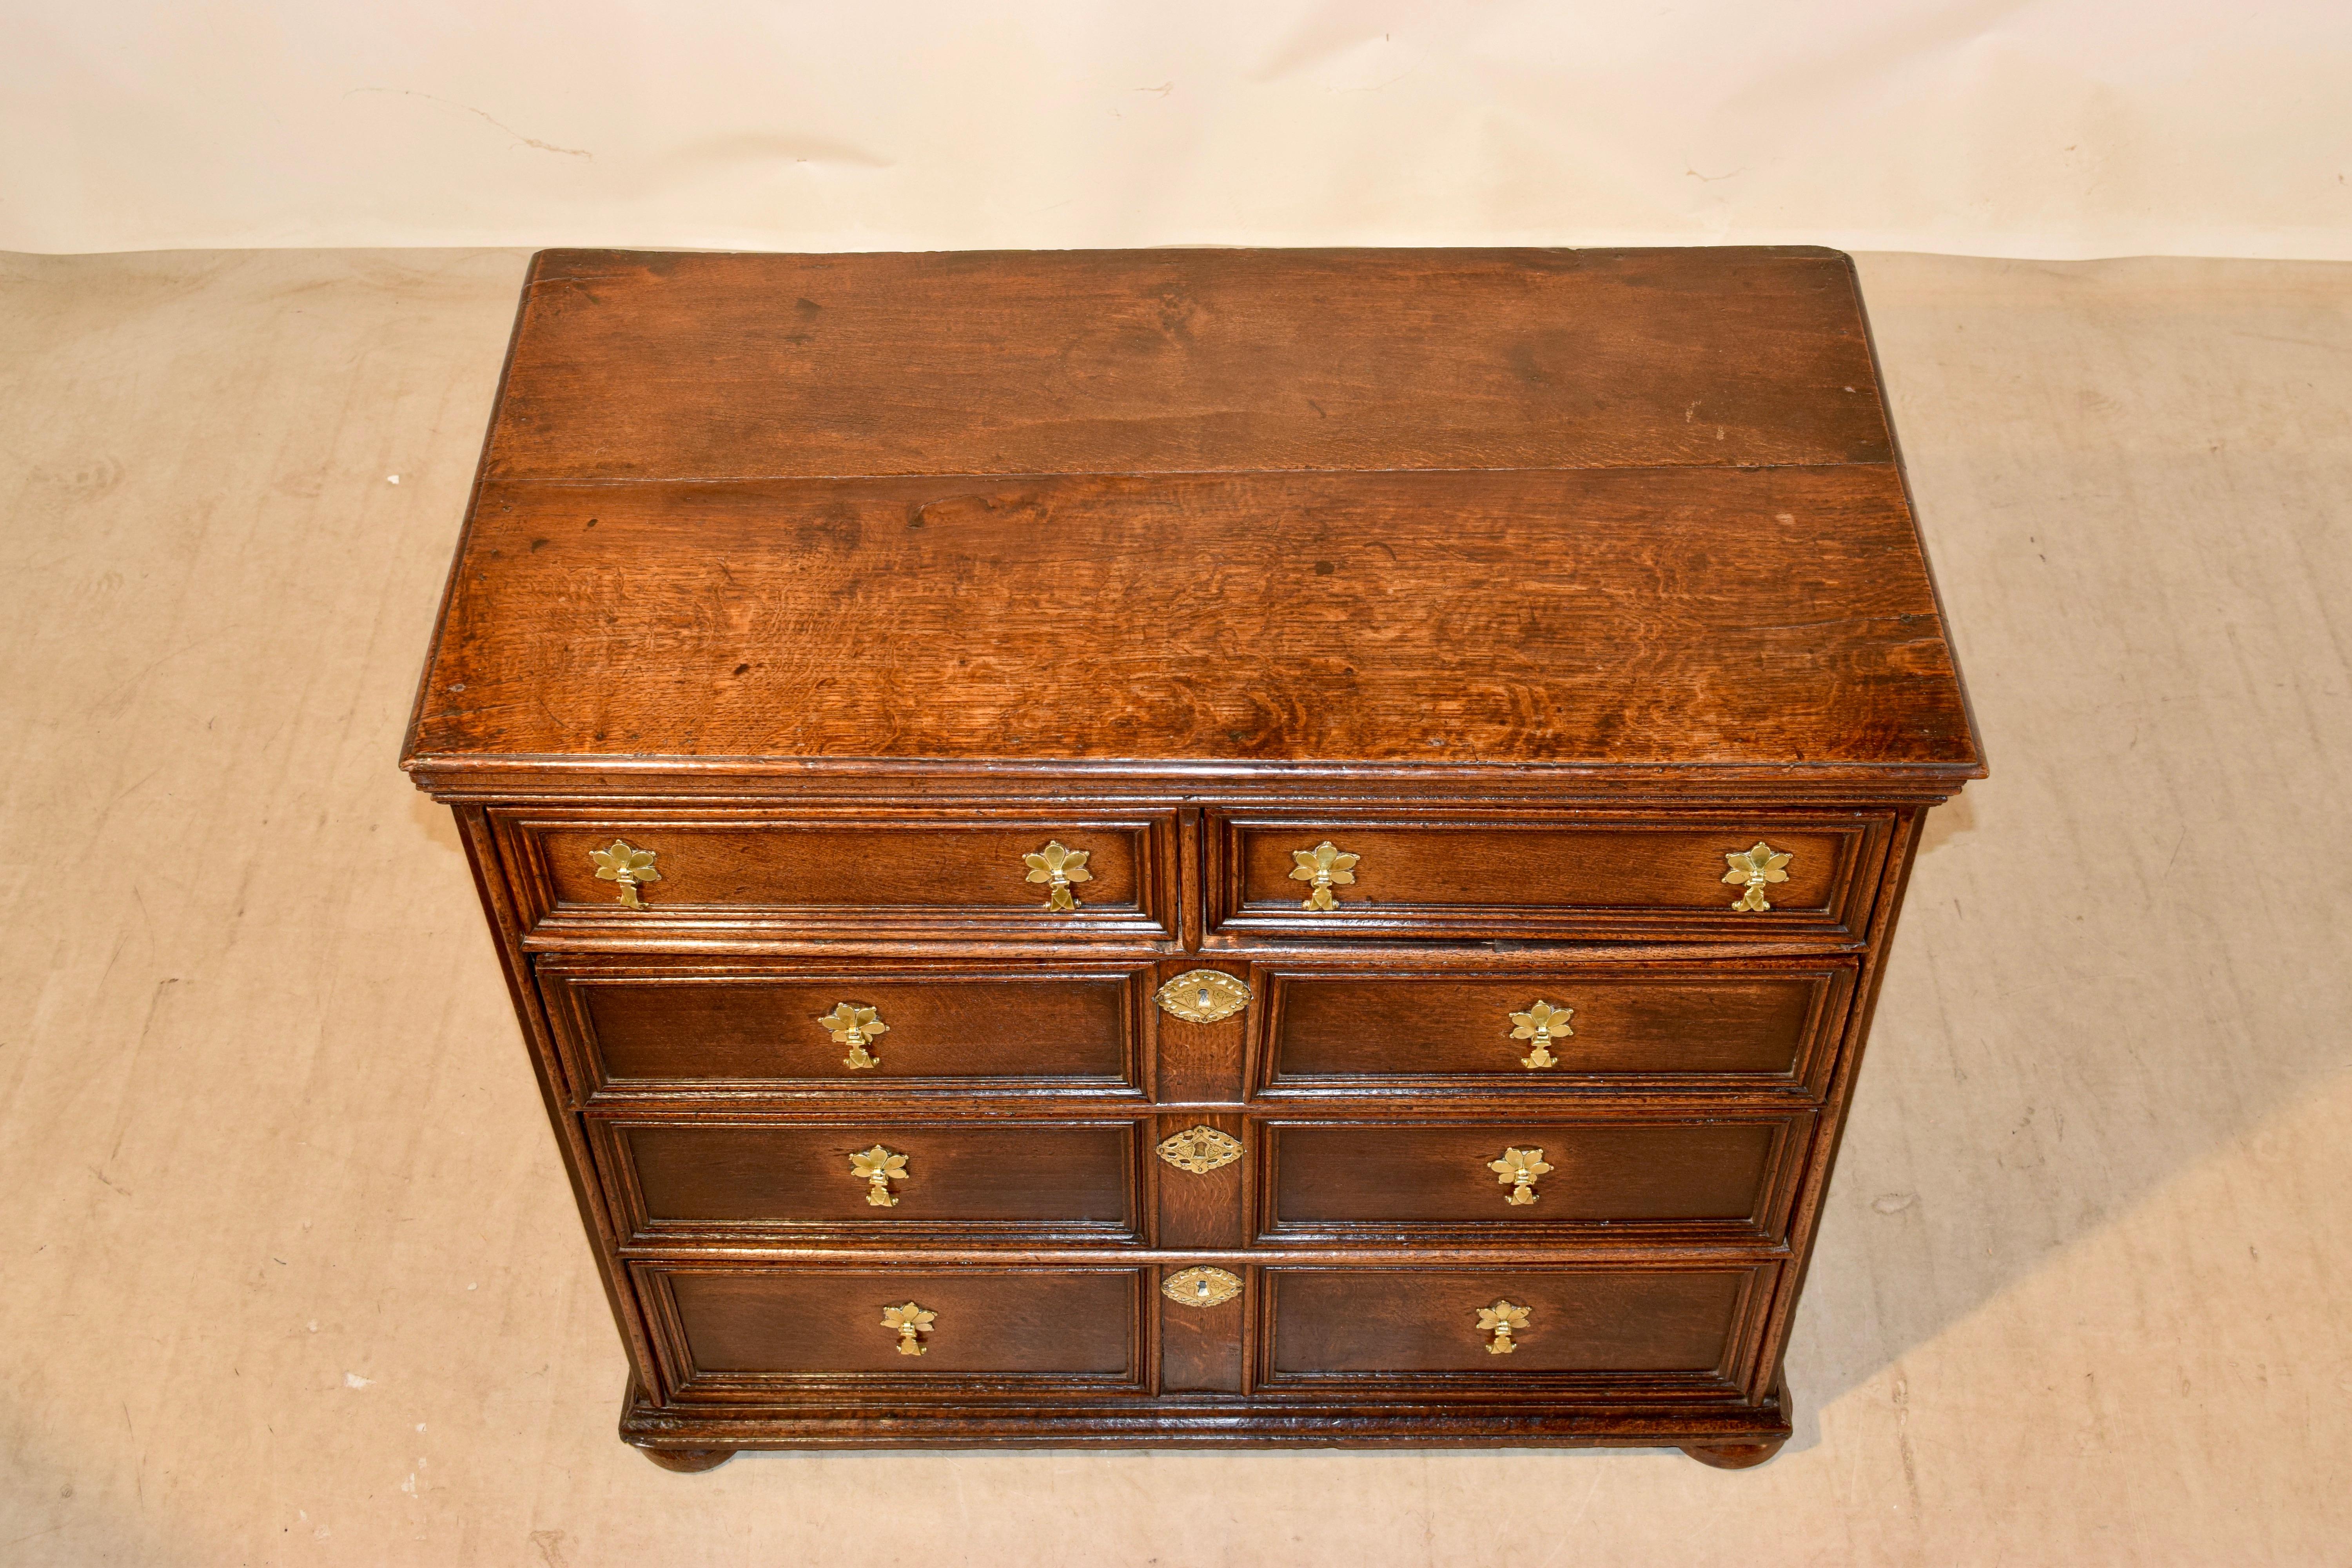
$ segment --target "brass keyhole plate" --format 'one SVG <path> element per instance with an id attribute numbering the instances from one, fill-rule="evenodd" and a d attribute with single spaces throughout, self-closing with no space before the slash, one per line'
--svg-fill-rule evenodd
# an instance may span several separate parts
<path id="1" fill-rule="evenodd" d="M 1156 994 L 1157 1004 L 1166 1012 L 1186 1021 L 1200 1024 L 1217 1023 L 1244 1010 L 1254 996 L 1249 985 L 1223 971 L 1202 969 L 1181 974 L 1165 984 Z"/>

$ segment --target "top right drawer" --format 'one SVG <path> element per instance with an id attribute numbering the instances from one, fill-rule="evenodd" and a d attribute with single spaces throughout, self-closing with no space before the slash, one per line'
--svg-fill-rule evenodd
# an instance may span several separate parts
<path id="1" fill-rule="evenodd" d="M 1795 940 L 1849 942 L 1863 941 L 1894 820 L 1890 814 L 1758 812 L 1749 815 L 1467 813 L 1422 816 L 1267 812 L 1223 813 L 1210 825 L 1207 929 L 1240 934 L 1772 943 Z"/>

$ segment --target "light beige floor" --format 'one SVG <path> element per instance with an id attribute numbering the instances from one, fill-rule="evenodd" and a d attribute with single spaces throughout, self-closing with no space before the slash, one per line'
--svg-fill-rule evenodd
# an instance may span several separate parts
<path id="1" fill-rule="evenodd" d="M 1864 272 L 1926 523 L 1997 773 L 1937 820 L 1919 867 L 1790 1367 L 1799 1436 L 1769 1468 L 1723 1475 L 1666 1453 L 751 1457 L 702 1479 L 662 1474 L 611 1436 L 624 1370 L 450 829 L 394 769 L 401 726 L 481 433 L 522 261 L 515 253 L 285 253 L 0 259 L 1 861 L 0 1081 L 0 1562 L 151 1564 L 1059 1563 L 2006 1563 L 2347 1562 L 2352 1111 L 2352 267 L 2161 262 L 2063 266 L 1875 257 Z"/>

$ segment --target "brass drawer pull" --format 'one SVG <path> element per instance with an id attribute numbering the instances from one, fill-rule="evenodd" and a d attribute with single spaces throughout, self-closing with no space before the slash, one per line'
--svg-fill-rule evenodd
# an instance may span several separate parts
<path id="1" fill-rule="evenodd" d="M 1538 1200 L 1534 1183 L 1555 1167 L 1545 1162 L 1543 1149 L 1507 1148 L 1501 1157 L 1487 1163 L 1487 1168 L 1496 1173 L 1498 1183 L 1512 1187 L 1506 1202 L 1512 1205 L 1532 1205 Z"/>
<path id="2" fill-rule="evenodd" d="M 1486 1347 L 1490 1354 L 1510 1354 L 1517 1349 L 1513 1335 L 1528 1330 L 1531 1308 L 1515 1305 L 1506 1299 L 1497 1300 L 1493 1306 L 1478 1309 L 1478 1331 L 1492 1338 Z"/>
<path id="3" fill-rule="evenodd" d="M 1329 911 L 1339 908 L 1339 901 L 1331 890 L 1332 887 L 1351 885 L 1357 880 L 1353 868 L 1361 858 L 1358 855 L 1339 850 L 1328 838 L 1311 850 L 1293 850 L 1295 865 L 1289 879 L 1312 883 L 1312 891 L 1301 906 L 1313 911 Z"/>
<path id="4" fill-rule="evenodd" d="M 1158 1144 L 1156 1153 L 1167 1163 L 1195 1174 L 1204 1174 L 1241 1159 L 1244 1146 L 1230 1134 L 1203 1123 L 1173 1135 Z"/>
<path id="5" fill-rule="evenodd" d="M 1029 869 L 1025 879 L 1032 884 L 1051 884 L 1046 908 L 1049 911 L 1075 911 L 1080 904 L 1070 885 L 1093 879 L 1087 865 L 1091 851 L 1069 848 L 1052 839 L 1042 850 L 1024 855 L 1024 859 Z"/>
<path id="6" fill-rule="evenodd" d="M 832 1033 L 835 1044 L 847 1047 L 849 1050 L 844 1065 L 853 1069 L 878 1068 L 880 1062 L 866 1049 L 875 1037 L 888 1031 L 889 1026 L 878 1017 L 877 1009 L 843 1001 L 828 1015 L 819 1016 L 816 1020 Z"/>
<path id="7" fill-rule="evenodd" d="M 911 1300 L 901 1306 L 885 1308 L 881 1322 L 883 1326 L 895 1331 L 898 1336 L 896 1348 L 899 1354 L 919 1356 L 927 1352 L 928 1345 L 918 1336 L 929 1331 L 936 1320 L 937 1313 L 922 1309 Z"/>
<path id="8" fill-rule="evenodd" d="M 888 1184 L 894 1181 L 904 1182 L 908 1178 L 907 1155 L 891 1152 L 877 1144 L 863 1153 L 852 1153 L 849 1157 L 855 1176 L 869 1184 L 866 1200 L 873 1206 L 896 1206 L 899 1200 Z"/>
<path id="9" fill-rule="evenodd" d="M 1520 1058 L 1524 1067 L 1533 1070 L 1556 1066 L 1559 1060 L 1549 1049 L 1553 1040 L 1573 1037 L 1570 1022 L 1574 1011 L 1571 1007 L 1557 1006 L 1542 999 L 1533 1002 L 1526 1011 L 1508 1015 L 1513 1026 L 1510 1038 L 1533 1042 L 1531 1053 Z"/>
<path id="10" fill-rule="evenodd" d="M 637 890 L 640 885 L 662 880 L 660 872 L 654 867 L 657 851 L 635 848 L 617 837 L 608 849 L 588 851 L 598 879 L 618 883 L 618 903 L 632 908 L 645 907 Z"/>
<path id="11" fill-rule="evenodd" d="M 1760 839 L 1746 852 L 1727 852 L 1724 855 L 1729 868 L 1721 879 L 1727 884 L 1745 884 L 1743 895 L 1729 907 L 1734 910 L 1769 911 L 1772 907 L 1763 895 L 1766 885 L 1783 883 L 1789 879 L 1784 868 L 1793 859 L 1793 852 L 1775 852 L 1766 842 Z"/>
<path id="12" fill-rule="evenodd" d="M 1232 1300 L 1240 1293 L 1241 1282 L 1238 1277 L 1223 1269 L 1212 1267 L 1196 1267 L 1181 1270 L 1169 1278 L 1162 1285 L 1162 1294 L 1178 1304 L 1199 1308 L 1213 1307 Z"/>

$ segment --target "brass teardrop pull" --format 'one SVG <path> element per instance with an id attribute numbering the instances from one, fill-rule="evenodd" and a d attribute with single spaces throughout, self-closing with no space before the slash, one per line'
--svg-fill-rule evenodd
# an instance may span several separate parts
<path id="1" fill-rule="evenodd" d="M 911 1300 L 900 1306 L 885 1308 L 881 1321 L 882 1326 L 891 1330 L 898 1335 L 896 1349 L 902 1355 L 919 1356 L 926 1353 L 928 1346 L 919 1336 L 929 1331 L 937 1317 L 935 1312 L 923 1309 Z"/>
<path id="2" fill-rule="evenodd" d="M 1049 897 L 1045 907 L 1048 911 L 1075 912 L 1081 903 L 1072 889 L 1072 884 L 1092 880 L 1092 872 L 1087 868 L 1091 851 L 1069 848 L 1051 839 L 1043 849 L 1024 855 L 1028 883 L 1049 885 Z"/>
<path id="3" fill-rule="evenodd" d="M 1549 1049 L 1555 1040 L 1572 1037 L 1574 1031 L 1569 1025 L 1574 1010 L 1537 999 L 1526 1011 L 1509 1014 L 1512 1039 L 1533 1042 L 1529 1055 L 1520 1058 L 1523 1066 L 1532 1070 L 1556 1066 L 1559 1059 Z"/>
<path id="4" fill-rule="evenodd" d="M 1487 1168 L 1496 1173 L 1498 1183 L 1512 1188 L 1505 1201 L 1513 1206 L 1531 1205 L 1538 1201 L 1535 1184 L 1539 1178 L 1555 1168 L 1544 1160 L 1544 1151 L 1540 1148 L 1519 1149 L 1515 1147 L 1505 1150 L 1501 1157 L 1487 1163 Z"/>
<path id="5" fill-rule="evenodd" d="M 1506 1299 L 1497 1300 L 1493 1306 L 1478 1309 L 1478 1332 L 1492 1336 L 1486 1347 L 1490 1354 L 1512 1354 L 1517 1347 L 1513 1335 L 1528 1331 L 1532 1308 L 1512 1304 Z"/>
<path id="6" fill-rule="evenodd" d="M 877 1037 L 888 1031 L 889 1026 L 879 1018 L 877 1009 L 845 1001 L 838 1004 L 830 1014 L 817 1016 L 816 1020 L 833 1035 L 835 1044 L 849 1047 L 843 1065 L 854 1069 L 879 1068 L 880 1062 L 866 1048 Z"/>

